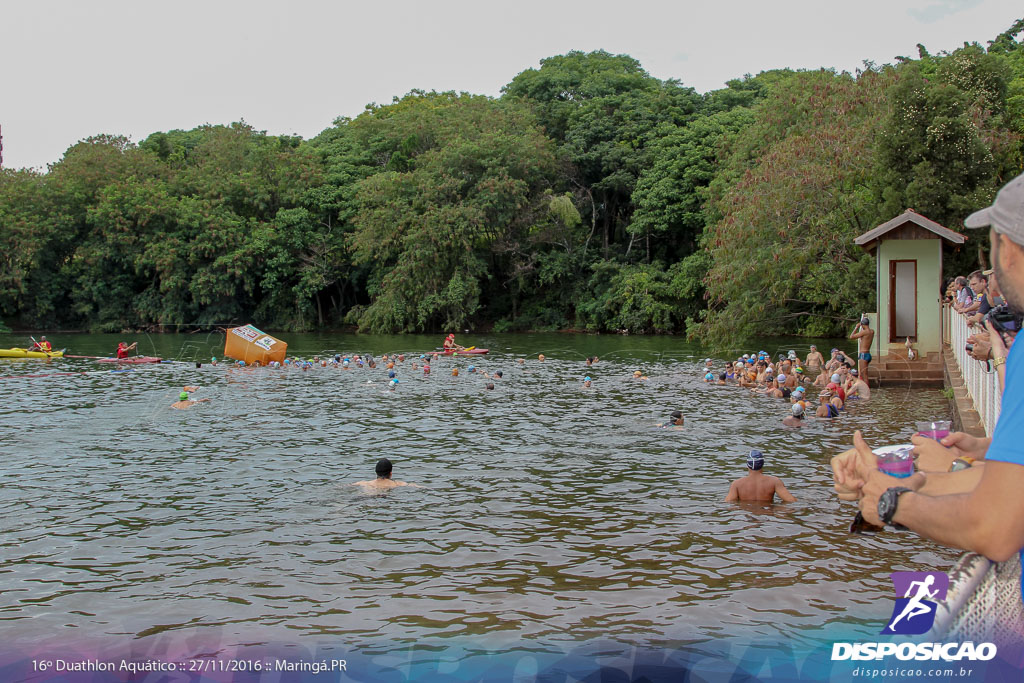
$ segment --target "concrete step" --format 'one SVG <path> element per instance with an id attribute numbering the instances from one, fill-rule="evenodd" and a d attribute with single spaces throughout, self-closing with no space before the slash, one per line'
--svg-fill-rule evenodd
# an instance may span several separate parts
<path id="1" fill-rule="evenodd" d="M 872 364 L 869 369 L 878 369 L 882 371 L 891 370 L 935 371 L 942 371 L 945 365 L 941 363 L 902 363 L 890 361 L 876 365 Z"/>
<path id="2" fill-rule="evenodd" d="M 878 377 L 884 381 L 886 379 L 925 379 L 942 381 L 944 378 L 944 374 L 942 370 L 915 371 L 916 370 L 900 370 L 895 369 L 877 373 Z"/>

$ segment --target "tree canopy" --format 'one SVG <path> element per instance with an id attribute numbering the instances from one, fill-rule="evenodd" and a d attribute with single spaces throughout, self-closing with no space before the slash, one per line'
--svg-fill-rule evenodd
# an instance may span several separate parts
<path id="1" fill-rule="evenodd" d="M 833 334 L 874 303 L 874 258 L 853 246 L 853 238 L 910 207 L 953 229 L 1024 167 L 1024 18 L 990 41 L 935 55 L 918 45 L 918 57 L 849 72 L 773 70 L 734 79 L 721 89 L 701 95 L 679 81 L 655 79 L 630 55 L 575 51 L 548 58 L 512 78 L 499 97 L 417 90 L 334 123 L 313 139 L 268 135 L 242 122 L 154 133 L 137 144 L 117 135 L 100 135 L 77 142 L 46 172 L 0 170 L 0 317 L 12 325 L 102 330 L 204 326 L 251 321 L 270 329 L 303 330 L 349 325 L 377 333 L 458 329 L 683 332 L 723 347 L 755 334 Z M 985 240 L 946 259 L 950 271 L 985 265 Z"/>

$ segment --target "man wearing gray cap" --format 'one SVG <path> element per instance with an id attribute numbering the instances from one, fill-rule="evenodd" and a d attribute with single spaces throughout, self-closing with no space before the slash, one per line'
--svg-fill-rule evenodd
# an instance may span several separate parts
<path id="1" fill-rule="evenodd" d="M 984 467 L 969 467 L 961 471 L 925 475 L 920 472 L 902 480 L 879 473 L 875 458 L 859 432 L 854 433 L 854 449 L 832 460 L 836 489 L 843 498 L 859 493 L 862 516 L 873 523 L 900 524 L 943 544 L 977 552 L 995 561 L 1005 561 L 1024 548 L 1024 433 L 1024 350 L 1013 344 L 1009 353 L 1000 333 L 987 323 L 992 345 L 992 364 L 997 367 L 1005 365 L 1005 386 L 1000 417 L 991 438 L 981 439 L 955 432 L 940 441 L 957 457 L 985 461 Z M 969 216 L 964 223 L 967 228 L 990 227 L 991 259 L 1004 297 L 1016 314 L 1024 311 L 1024 173 L 1010 181 L 999 191 L 993 204 Z M 973 488 L 958 480 L 978 479 Z"/>

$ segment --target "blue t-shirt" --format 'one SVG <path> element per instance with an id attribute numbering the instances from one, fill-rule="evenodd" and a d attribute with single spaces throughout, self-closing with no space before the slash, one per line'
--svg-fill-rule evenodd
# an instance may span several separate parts
<path id="1" fill-rule="evenodd" d="M 1007 357 L 1004 390 L 1000 415 L 992 437 L 992 441 L 986 453 L 986 460 L 1000 461 L 1024 465 L 1024 352 L 1018 349 L 1024 342 L 1012 345 Z M 1022 594 L 1024 594 L 1024 573 L 1021 579 Z M 1019 555 L 1024 564 L 1024 548 Z"/>
<path id="2" fill-rule="evenodd" d="M 1024 466 L 1024 352 L 1017 347 L 1024 345 L 1023 341 L 1012 346 L 1007 357 L 1004 390 L 1000 415 L 992 437 L 992 441 L 986 453 L 986 460 L 1008 462 Z"/>

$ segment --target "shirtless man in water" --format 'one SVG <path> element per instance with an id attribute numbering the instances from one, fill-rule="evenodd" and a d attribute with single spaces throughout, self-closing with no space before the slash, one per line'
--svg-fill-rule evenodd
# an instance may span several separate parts
<path id="1" fill-rule="evenodd" d="M 725 502 L 743 501 L 774 502 L 774 496 L 778 495 L 783 502 L 796 502 L 795 498 L 785 487 L 779 478 L 762 473 L 764 458 L 762 453 L 757 450 L 751 450 L 747 458 L 748 475 L 733 481 L 725 498 Z"/>
<path id="2" fill-rule="evenodd" d="M 190 399 L 189 392 L 194 392 L 198 390 L 198 387 L 194 386 L 186 386 L 183 391 L 179 393 L 179 400 L 171 405 L 172 408 L 179 409 L 187 409 L 200 402 L 208 402 L 212 399 L 207 398 L 199 399 Z"/>
<path id="3" fill-rule="evenodd" d="M 822 355 L 817 349 L 815 345 L 810 345 L 810 351 L 805 360 L 805 364 L 809 370 L 820 371 L 824 363 L 824 360 Z"/>
<path id="4" fill-rule="evenodd" d="M 393 466 L 390 460 L 386 458 L 381 458 L 375 466 L 376 479 L 358 482 L 354 484 L 369 489 L 388 489 L 403 486 L 407 486 L 420 487 L 416 484 L 391 479 Z"/>

